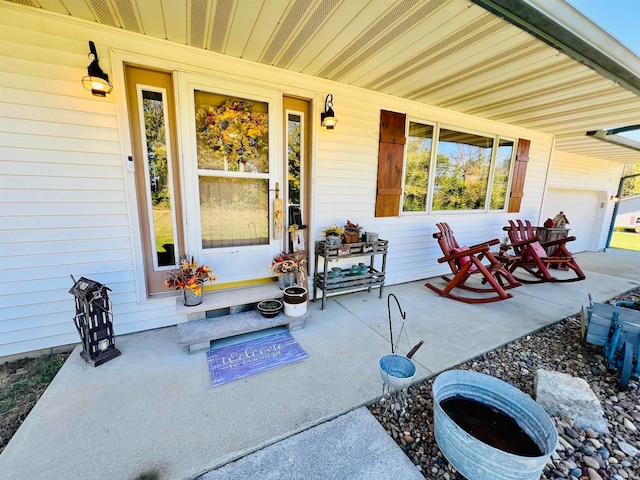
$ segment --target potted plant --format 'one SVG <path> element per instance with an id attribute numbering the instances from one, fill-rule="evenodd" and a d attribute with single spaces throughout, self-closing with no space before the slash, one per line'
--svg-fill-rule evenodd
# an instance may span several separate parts
<path id="1" fill-rule="evenodd" d="M 340 245 L 342 242 L 342 236 L 344 232 L 343 228 L 334 224 L 326 228 L 323 232 L 325 235 L 327 243 L 330 245 Z"/>
<path id="2" fill-rule="evenodd" d="M 356 243 L 360 241 L 360 232 L 362 227 L 354 223 L 347 219 L 347 221 L 344 227 L 344 235 L 345 243 Z"/>
<path id="3" fill-rule="evenodd" d="M 512 250 L 512 246 L 509 244 L 509 240 L 508 236 L 505 236 L 499 246 L 499 255 L 502 256 L 508 256 L 509 251 Z"/>
<path id="4" fill-rule="evenodd" d="M 275 256 L 271 264 L 271 270 L 273 274 L 278 276 L 279 285 L 280 285 L 281 290 L 296 284 L 298 275 L 305 273 L 306 263 L 306 255 L 305 251 L 297 251 L 293 253 L 287 253 L 283 252 Z"/>
<path id="5" fill-rule="evenodd" d="M 198 265 L 193 256 L 189 259 L 185 256 L 181 260 L 178 268 L 167 272 L 167 277 L 164 283 L 167 287 L 182 291 L 184 306 L 194 306 L 202 303 L 203 285 L 206 280 L 212 282 L 218 279 L 210 267 L 203 265 Z"/>

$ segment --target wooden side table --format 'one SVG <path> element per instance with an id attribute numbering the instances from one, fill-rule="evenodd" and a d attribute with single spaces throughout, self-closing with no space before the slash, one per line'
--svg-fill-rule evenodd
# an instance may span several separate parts
<path id="1" fill-rule="evenodd" d="M 522 259 L 522 256 L 518 255 L 501 255 L 498 253 L 493 253 L 494 257 L 499 261 L 505 264 L 503 268 L 507 270 L 511 274 L 515 268 L 514 264 Z M 496 277 L 499 283 L 504 287 L 502 280 L 499 275 Z"/>
<path id="2" fill-rule="evenodd" d="M 513 263 L 522 259 L 523 258 L 519 255 L 501 255 L 498 253 L 493 253 L 494 257 L 505 264 L 505 267 L 510 267 Z"/>

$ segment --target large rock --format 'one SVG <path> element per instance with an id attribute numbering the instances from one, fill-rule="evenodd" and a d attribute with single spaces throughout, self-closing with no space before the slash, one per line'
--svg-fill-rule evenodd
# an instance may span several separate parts
<path id="1" fill-rule="evenodd" d="M 619 449 L 629 457 L 634 457 L 639 454 L 640 454 L 640 451 L 637 449 L 632 445 L 624 441 L 620 440 L 618 441 Z"/>
<path id="2" fill-rule="evenodd" d="M 558 416 L 564 415 L 572 419 L 577 426 L 584 428 L 590 428 L 601 433 L 609 433 L 608 427 L 601 404 L 585 380 L 563 373 L 538 369 L 536 373 L 535 391 L 537 403 L 541 405 L 549 415 Z"/>

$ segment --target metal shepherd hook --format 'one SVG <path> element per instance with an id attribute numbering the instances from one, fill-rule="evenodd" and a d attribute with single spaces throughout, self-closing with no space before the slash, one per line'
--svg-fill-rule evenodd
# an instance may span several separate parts
<path id="1" fill-rule="evenodd" d="M 394 298 L 398 306 L 402 319 L 402 320 L 406 320 L 406 312 L 402 310 L 401 306 L 397 297 L 393 294 L 388 294 L 388 317 L 390 332 L 391 350 L 392 355 L 396 352 L 394 350 L 393 333 L 390 309 L 390 300 L 392 296 Z"/>

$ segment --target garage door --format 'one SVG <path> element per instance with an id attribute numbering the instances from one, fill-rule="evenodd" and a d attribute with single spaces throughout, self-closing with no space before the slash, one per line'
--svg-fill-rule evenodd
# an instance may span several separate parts
<path id="1" fill-rule="evenodd" d="M 570 230 L 569 235 L 576 236 L 576 241 L 569 243 L 569 249 L 573 252 L 596 250 L 598 237 L 601 230 L 602 217 L 599 196 L 599 192 L 594 191 L 555 189 L 549 189 L 541 217 L 541 223 L 548 218 L 552 218 L 562 210 L 569 221 L 568 227 Z"/>

